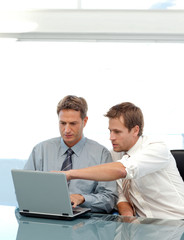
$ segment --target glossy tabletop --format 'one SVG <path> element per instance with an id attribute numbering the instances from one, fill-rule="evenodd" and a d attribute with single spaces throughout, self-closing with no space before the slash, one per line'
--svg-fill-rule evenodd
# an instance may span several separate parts
<path id="1" fill-rule="evenodd" d="M 170 220 L 158 219 L 138 218 L 122 217 L 124 216 L 101 214 L 94 214 L 90 213 L 72 221 L 60 220 L 34 218 L 22 217 L 15 208 L 16 207 L 0 206 L 0 239 L 5 240 L 55 240 L 64 239 L 68 240 L 72 239 L 79 240 L 126 240 L 130 239 L 143 240 L 184 240 L 184 220 Z"/>

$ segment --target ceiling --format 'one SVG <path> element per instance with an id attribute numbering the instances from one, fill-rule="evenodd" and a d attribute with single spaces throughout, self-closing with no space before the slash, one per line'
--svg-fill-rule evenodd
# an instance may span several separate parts
<path id="1" fill-rule="evenodd" d="M 0 38 L 14 38 L 20 41 L 101 41 L 147 41 L 170 42 L 184 42 L 184 10 L 66 10 L 60 9 L 62 10 L 47 9 L 49 10 L 36 10 L 14 11 L 0 11 Z"/>

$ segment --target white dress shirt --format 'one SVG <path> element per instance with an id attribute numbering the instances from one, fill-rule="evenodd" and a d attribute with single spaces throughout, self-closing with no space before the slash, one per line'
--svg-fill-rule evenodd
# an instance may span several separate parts
<path id="1" fill-rule="evenodd" d="M 170 152 L 166 146 L 162 141 L 158 141 L 152 140 L 144 135 L 143 137 L 139 137 L 138 141 L 136 143 L 127 153 L 130 157 L 123 157 L 124 153 L 122 152 L 120 153 L 112 152 L 112 157 L 114 161 L 118 161 L 122 163 L 126 168 L 127 174 L 126 179 L 131 179 L 130 193 L 132 201 L 135 206 L 137 214 L 143 217 L 157 218 L 180 219 L 184 219 L 184 183 L 182 179 L 176 166 L 175 160 Z M 119 196 L 118 203 L 127 201 L 123 193 L 122 188 L 122 179 L 117 180 L 118 186 L 118 192 Z"/>

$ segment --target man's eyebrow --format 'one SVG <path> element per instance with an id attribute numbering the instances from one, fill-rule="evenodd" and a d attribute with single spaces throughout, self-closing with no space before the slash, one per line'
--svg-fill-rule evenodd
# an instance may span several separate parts
<path id="1" fill-rule="evenodd" d="M 72 122 L 67 122 L 70 123 L 78 123 L 78 121 L 70 121 Z M 65 123 L 68 121 L 60 120 L 60 122 Z"/>
<path id="2" fill-rule="evenodd" d="M 122 131 L 120 129 L 116 129 L 116 128 L 113 129 L 107 128 L 111 131 Z"/>

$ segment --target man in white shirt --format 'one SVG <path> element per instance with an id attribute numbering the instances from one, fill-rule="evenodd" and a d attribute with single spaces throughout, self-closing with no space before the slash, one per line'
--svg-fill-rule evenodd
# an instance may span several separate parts
<path id="1" fill-rule="evenodd" d="M 142 136 L 144 124 L 142 111 L 132 103 L 126 102 L 114 106 L 109 110 L 105 116 L 109 118 L 110 139 L 113 146 L 113 158 L 116 162 L 91 167 L 78 170 L 73 170 L 66 172 L 67 178 L 69 180 L 79 178 L 100 181 L 110 181 L 118 179 L 119 196 L 118 205 L 117 203 L 118 210 L 121 215 L 132 216 L 136 214 L 143 217 L 156 218 L 184 219 L 184 183 L 176 166 L 175 160 L 166 146 L 162 141 L 157 141 L 144 136 Z"/>

